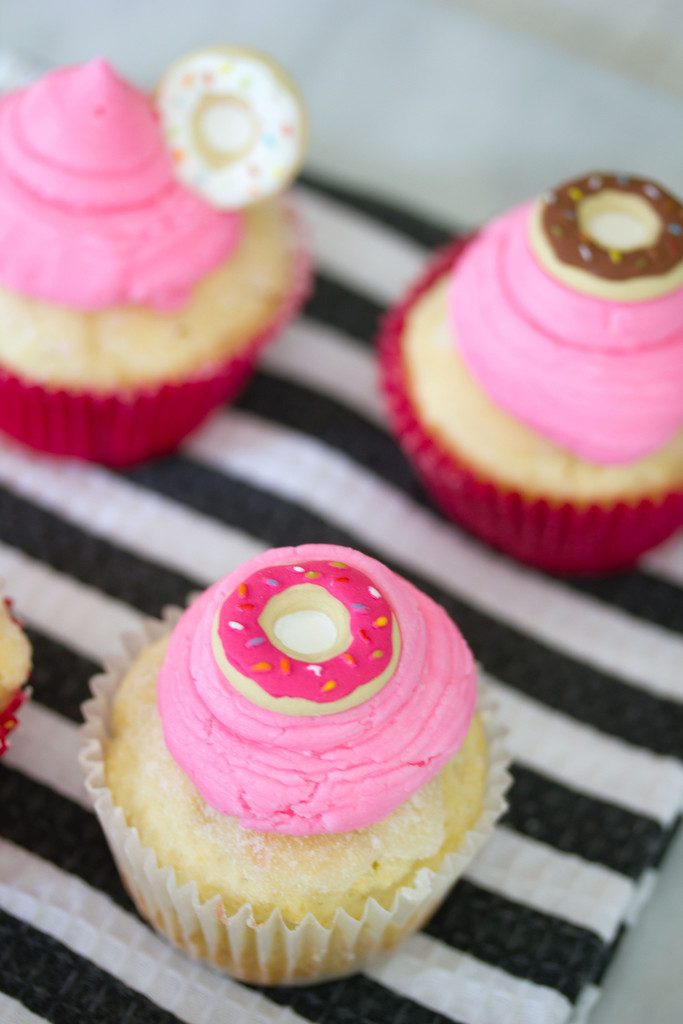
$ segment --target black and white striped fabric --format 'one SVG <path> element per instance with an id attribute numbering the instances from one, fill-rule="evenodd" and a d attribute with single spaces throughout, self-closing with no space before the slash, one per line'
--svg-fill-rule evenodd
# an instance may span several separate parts
<path id="1" fill-rule="evenodd" d="M 82 1021 L 148 1024 L 226 1022 L 357 1024 L 561 1024 L 585 1019 L 622 932 L 634 921 L 683 809 L 683 537 L 649 556 L 633 571 L 602 581 L 561 582 L 508 561 L 467 536 L 431 509 L 384 424 L 376 393 L 371 342 L 381 310 L 416 276 L 445 232 L 402 211 L 309 180 L 297 190 L 319 267 L 315 291 L 303 315 L 271 350 L 237 407 L 223 409 L 175 455 L 125 472 L 51 461 L 0 441 L 0 572 L 29 628 L 35 649 L 34 696 L 0 774 L 0 1019 L 17 1024 Z M 484 851 L 429 925 L 383 962 L 348 980 L 292 990 L 251 989 L 184 957 L 152 932 L 131 907 L 85 795 L 77 762 L 79 707 L 99 662 L 117 649 L 120 636 L 265 547 L 309 541 L 343 542 L 375 554 L 441 602 L 468 638 L 509 724 L 514 780 L 509 812 Z"/>

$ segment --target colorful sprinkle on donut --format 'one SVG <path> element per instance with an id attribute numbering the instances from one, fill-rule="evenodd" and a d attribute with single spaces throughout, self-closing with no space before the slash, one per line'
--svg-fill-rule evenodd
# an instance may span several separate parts
<path id="1" fill-rule="evenodd" d="M 267 57 L 252 51 L 233 47 L 214 47 L 197 52 L 180 59 L 165 74 L 157 89 L 157 102 L 162 127 L 173 155 L 176 173 L 182 182 L 220 209 L 237 209 L 281 191 L 294 177 L 302 162 L 306 131 L 305 112 L 296 88 L 281 69 Z"/>

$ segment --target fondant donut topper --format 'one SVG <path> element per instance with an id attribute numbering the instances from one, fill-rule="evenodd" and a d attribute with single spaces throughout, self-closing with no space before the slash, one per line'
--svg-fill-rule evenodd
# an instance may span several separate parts
<path id="1" fill-rule="evenodd" d="M 226 46 L 209 48 L 187 55 L 171 66 L 157 87 L 156 96 L 163 131 L 173 158 L 177 176 L 188 187 L 201 194 L 213 205 L 222 209 L 237 209 L 259 201 L 284 189 L 299 169 L 305 148 L 306 115 L 297 90 L 281 68 L 264 55 L 247 49 Z"/>
<path id="2" fill-rule="evenodd" d="M 622 174 L 593 173 L 565 183 L 544 196 L 541 202 L 540 220 L 545 237 L 557 259 L 563 264 L 579 268 L 598 278 L 615 282 L 624 282 L 636 278 L 666 275 L 683 260 L 683 206 L 677 198 L 654 181 Z M 613 233 L 617 219 L 626 220 L 626 235 L 622 222 L 621 237 L 613 235 L 614 241 L 609 244 L 610 219 Z M 600 238 L 599 222 L 608 233 L 604 240 Z"/>
<path id="3" fill-rule="evenodd" d="M 228 681 L 254 704 L 289 715 L 316 715 L 336 713 L 370 699 L 390 680 L 400 655 L 400 636 L 393 612 L 385 597 L 364 572 L 341 561 L 312 560 L 295 564 L 261 568 L 240 583 L 217 610 L 211 639 L 216 662 Z"/>

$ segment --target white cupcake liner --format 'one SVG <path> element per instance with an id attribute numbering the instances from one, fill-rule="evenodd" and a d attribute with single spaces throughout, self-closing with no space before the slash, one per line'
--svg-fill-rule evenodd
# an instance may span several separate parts
<path id="1" fill-rule="evenodd" d="M 106 672 L 94 677 L 90 684 L 94 696 L 83 705 L 84 719 L 80 759 L 86 786 L 125 885 L 140 912 L 160 933 L 194 957 L 199 957 L 245 981 L 263 984 L 302 984 L 345 976 L 359 969 L 370 957 L 393 948 L 407 935 L 421 926 L 434 912 L 492 832 L 495 824 L 507 807 L 505 794 L 511 782 L 508 767 L 510 759 L 503 745 L 504 730 L 496 723 L 492 701 L 480 686 L 478 708 L 485 728 L 489 763 L 483 806 L 478 822 L 466 834 L 458 850 L 446 855 L 437 871 L 423 867 L 417 871 L 411 884 L 398 889 L 390 909 L 382 908 L 374 898 L 368 898 L 359 920 L 340 908 L 329 926 L 323 926 L 310 912 L 297 927 L 288 927 L 277 908 L 264 923 L 255 922 L 249 903 L 227 917 L 219 895 L 203 902 L 193 881 L 179 886 L 173 867 L 160 867 L 153 849 L 143 847 L 136 829 L 127 825 L 123 810 L 115 805 L 105 781 L 104 753 L 114 692 L 134 659 L 144 647 L 171 631 L 183 612 L 177 608 L 165 609 L 163 621 L 149 620 L 140 633 L 123 637 L 125 654 L 107 663 Z"/>

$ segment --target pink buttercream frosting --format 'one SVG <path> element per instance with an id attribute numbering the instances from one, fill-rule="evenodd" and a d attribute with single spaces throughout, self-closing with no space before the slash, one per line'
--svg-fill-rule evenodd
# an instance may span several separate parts
<path id="1" fill-rule="evenodd" d="M 187 610 L 173 631 L 158 681 L 158 702 L 165 740 L 171 754 L 211 807 L 224 814 L 234 816 L 246 827 L 261 831 L 302 835 L 355 830 L 382 819 L 424 785 L 459 749 L 470 725 L 476 701 L 475 668 L 469 647 L 441 607 L 379 562 L 350 549 L 328 544 L 268 550 L 205 591 Z M 275 577 L 281 568 L 312 560 L 341 561 L 365 574 L 380 591 L 397 620 L 401 641 L 401 654 L 392 677 L 372 699 L 346 710 L 326 716 L 285 716 L 253 703 L 231 686 L 216 661 L 211 644 L 212 627 L 218 610 L 248 575 L 267 567 Z"/>
<path id="2" fill-rule="evenodd" d="M 218 211 L 177 182 L 150 98 L 119 77 L 105 60 L 97 59 L 83 65 L 61 69 L 4 98 L 0 104 L 0 282 L 25 295 L 84 310 L 123 304 L 145 304 L 166 311 L 184 304 L 194 283 L 228 257 L 239 241 L 243 223 L 240 213 Z"/>
<path id="3" fill-rule="evenodd" d="M 453 269 L 449 295 L 449 315 L 455 342 L 475 377 L 497 405 L 583 459 L 600 464 L 626 463 L 648 455 L 666 442 L 683 424 L 683 287 L 655 299 L 624 303 L 597 298 L 571 290 L 541 267 L 530 247 L 529 226 L 533 203 L 527 203 L 496 219 L 471 240 Z"/>

